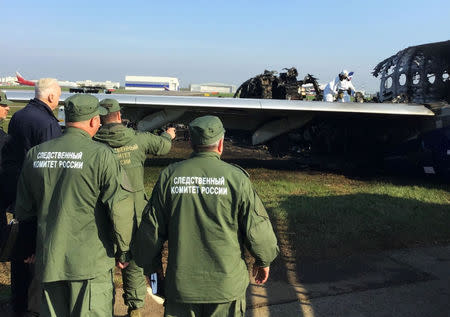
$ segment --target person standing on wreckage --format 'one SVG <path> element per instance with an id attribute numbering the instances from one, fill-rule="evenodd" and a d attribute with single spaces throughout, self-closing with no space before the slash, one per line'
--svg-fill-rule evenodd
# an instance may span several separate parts
<path id="1" fill-rule="evenodd" d="M 106 114 L 100 116 L 102 125 L 98 132 L 94 137 L 94 140 L 101 142 L 110 146 L 118 159 L 121 166 L 125 171 L 131 183 L 133 190 L 131 194 L 133 198 L 133 202 L 129 207 L 133 211 L 135 222 L 134 232 L 136 231 L 141 221 L 142 213 L 147 203 L 147 199 L 144 187 L 144 163 L 148 154 L 157 155 L 166 155 L 171 149 L 172 141 L 175 137 L 175 128 L 169 128 L 160 136 L 147 132 L 139 132 L 127 127 L 123 126 L 120 110 L 120 106 L 117 100 L 109 98 L 101 101 L 100 106 L 104 108 Z M 131 258 L 128 267 L 122 269 L 123 289 L 123 296 L 125 304 L 128 306 L 128 315 L 134 317 L 141 316 L 141 309 L 143 308 L 146 294 L 146 282 L 142 268 L 138 267 L 135 262 Z"/>

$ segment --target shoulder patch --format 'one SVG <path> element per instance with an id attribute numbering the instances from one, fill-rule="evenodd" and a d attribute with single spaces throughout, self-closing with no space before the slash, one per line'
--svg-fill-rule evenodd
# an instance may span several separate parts
<path id="1" fill-rule="evenodd" d="M 249 173 L 245 170 L 245 169 L 238 165 L 233 163 L 228 163 L 231 165 L 237 168 L 243 172 L 249 179 L 250 177 Z"/>

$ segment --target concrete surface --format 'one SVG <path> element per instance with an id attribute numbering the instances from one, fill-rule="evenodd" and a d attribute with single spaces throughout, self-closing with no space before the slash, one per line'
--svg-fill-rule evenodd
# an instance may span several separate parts
<path id="1" fill-rule="evenodd" d="M 307 317 L 340 316 L 350 317 L 357 316 L 406 316 L 410 317 L 419 316 L 450 316 L 450 246 L 408 249 L 372 254 L 355 256 L 312 264 L 305 264 L 305 269 L 299 271 L 304 273 L 303 283 L 295 281 L 289 284 L 278 281 L 270 283 L 265 287 L 257 287 L 251 284 L 247 315 L 252 317 L 281 316 L 302 316 Z M 286 293 L 286 297 L 280 295 Z"/>
<path id="2" fill-rule="evenodd" d="M 247 317 L 276 317 L 280 316 L 317 317 L 327 316 L 364 317 L 394 316 L 401 317 L 431 316 L 450 317 L 450 246 L 438 246 L 434 247 L 406 249 L 377 253 L 358 255 L 324 261 L 299 264 L 282 258 L 265 286 L 250 284 L 247 294 Z M 143 316 L 163 316 L 163 306 L 156 304 L 148 295 Z M 122 290 L 118 289 L 116 295 L 115 316 L 126 316 L 126 309 L 121 298 Z M 11 316 L 7 307 L 0 310 L 0 316 L 5 317 Z"/>

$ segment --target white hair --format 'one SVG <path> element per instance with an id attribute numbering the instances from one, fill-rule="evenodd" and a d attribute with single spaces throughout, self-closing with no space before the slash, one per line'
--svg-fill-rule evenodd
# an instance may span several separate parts
<path id="1" fill-rule="evenodd" d="M 220 141 L 224 139 L 224 134 L 220 139 L 215 142 L 211 144 L 205 145 L 202 144 L 194 145 L 191 143 L 191 145 L 194 150 L 194 151 L 199 152 L 212 151 L 218 148 Z"/>
<path id="2" fill-rule="evenodd" d="M 207 146 L 214 147 L 218 147 L 219 143 L 224 137 L 221 138 L 215 142 Z"/>
<path id="3" fill-rule="evenodd" d="M 49 93 L 55 92 L 55 88 L 59 86 L 57 80 L 53 78 L 41 78 L 36 82 L 35 87 L 35 97 L 39 99 L 48 97 Z"/>

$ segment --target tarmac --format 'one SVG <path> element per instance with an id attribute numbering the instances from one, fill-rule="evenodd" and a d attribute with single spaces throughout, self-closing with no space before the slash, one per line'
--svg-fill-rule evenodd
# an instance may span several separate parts
<path id="1" fill-rule="evenodd" d="M 298 265 L 294 262 L 286 263 L 283 274 L 277 273 L 263 286 L 250 284 L 247 294 L 247 317 L 276 317 L 280 316 L 321 317 L 325 316 L 366 317 L 396 316 L 401 317 L 450 316 L 450 246 L 422 247 L 356 255 L 324 261 L 305 263 Z M 163 306 L 156 303 L 148 297 L 143 316 L 163 316 Z M 116 316 L 126 316 L 126 309 L 122 305 L 121 290 L 116 295 Z"/>
<path id="2" fill-rule="evenodd" d="M 329 316 L 364 317 L 399 316 L 397 317 L 450 316 L 450 245 L 403 249 L 374 253 L 361 254 L 329 260 L 302 263 L 298 264 L 294 261 L 285 261 L 283 265 L 278 265 L 266 284 L 262 287 L 251 282 L 247 294 L 247 317 L 276 317 L 280 316 L 317 317 Z M 146 305 L 142 316 L 163 316 L 163 307 L 147 295 Z M 118 288 L 116 295 L 115 316 L 126 316 L 126 308 L 121 297 L 123 291 Z M 0 316 L 5 317 L 11 316 L 6 306 L 0 309 Z"/>

